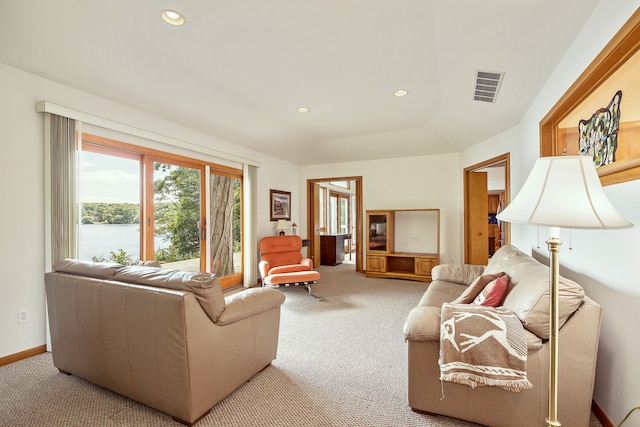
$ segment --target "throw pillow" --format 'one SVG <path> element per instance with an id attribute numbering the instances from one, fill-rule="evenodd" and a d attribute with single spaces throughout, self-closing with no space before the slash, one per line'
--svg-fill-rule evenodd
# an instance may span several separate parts
<path id="1" fill-rule="evenodd" d="M 499 273 L 483 275 L 476 278 L 458 298 L 451 302 L 451 304 L 471 304 L 478 295 L 487 285 L 489 283 L 501 276 L 505 275 L 504 271 Z"/>
<path id="2" fill-rule="evenodd" d="M 475 304 L 486 306 L 498 307 L 502 302 L 507 292 L 509 278 L 506 274 L 488 283 L 485 287 L 477 296 L 474 301 Z"/>

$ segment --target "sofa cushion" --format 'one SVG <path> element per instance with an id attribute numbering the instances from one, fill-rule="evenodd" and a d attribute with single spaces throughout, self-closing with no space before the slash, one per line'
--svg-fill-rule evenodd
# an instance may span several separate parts
<path id="1" fill-rule="evenodd" d="M 485 306 L 498 307 L 501 303 L 506 295 L 509 278 L 505 273 L 503 275 L 493 280 L 484 287 L 474 300 L 474 304 L 477 304 Z"/>
<path id="2" fill-rule="evenodd" d="M 502 305 L 515 312 L 526 328 L 544 340 L 549 338 L 549 268 L 532 257 L 519 250 L 514 246 L 508 245 L 502 247 L 495 253 L 485 271 L 489 273 L 503 270 L 509 276 L 513 286 L 509 291 Z M 585 294 L 583 288 L 575 282 L 560 276 L 559 281 L 559 328 L 578 309 L 583 302 Z"/>
<path id="3" fill-rule="evenodd" d="M 482 275 L 477 277 L 458 298 L 451 302 L 453 304 L 470 304 L 487 285 L 491 282 L 504 274 L 504 272 L 493 274 L 488 274 Z"/>
<path id="4" fill-rule="evenodd" d="M 485 266 L 466 264 L 439 264 L 432 268 L 431 274 L 432 276 L 432 281 L 436 281 L 441 280 L 467 286 L 473 283 L 474 280 L 480 275 L 484 274 Z"/>
<path id="5" fill-rule="evenodd" d="M 192 292 L 203 309 L 212 321 L 216 322 L 218 318 L 225 308 L 225 300 L 218 281 L 215 274 L 209 273 L 176 271 L 152 267 L 138 266 L 125 266 L 118 269 L 114 276 L 114 280 L 129 283 L 139 284 L 148 286 Z"/>
<path id="6" fill-rule="evenodd" d="M 291 265 L 287 265 L 275 267 L 270 269 L 268 272 L 269 275 L 287 273 L 292 272 L 307 271 L 309 270 L 308 266 L 301 264 L 293 264 Z"/>
<path id="7" fill-rule="evenodd" d="M 122 267 L 122 265 L 115 263 L 97 262 L 93 262 L 74 259 L 63 259 L 65 260 L 56 261 L 53 265 L 53 271 L 75 275 L 92 277 L 97 279 L 110 280 L 113 278 L 118 269 Z"/>
<path id="8" fill-rule="evenodd" d="M 468 287 L 468 286 L 439 280 L 431 282 L 427 290 L 423 295 L 418 305 L 422 306 L 426 305 L 431 306 L 441 307 L 444 302 L 450 302 L 454 300 L 464 292 Z"/>
<path id="9" fill-rule="evenodd" d="M 319 272 L 314 270 L 303 270 L 305 271 L 288 272 L 284 274 L 271 274 L 264 278 L 263 284 L 267 286 L 275 286 L 293 284 L 314 283 L 318 281 L 321 276 Z"/>

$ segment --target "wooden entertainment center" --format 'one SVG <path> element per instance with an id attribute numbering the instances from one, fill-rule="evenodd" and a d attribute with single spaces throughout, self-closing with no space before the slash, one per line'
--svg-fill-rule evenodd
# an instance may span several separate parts
<path id="1" fill-rule="evenodd" d="M 404 209 L 402 210 L 370 210 L 366 212 L 367 223 L 366 272 L 366 277 L 378 277 L 395 278 L 425 281 L 431 281 L 431 269 L 439 263 L 439 245 L 440 213 L 439 209 Z"/>

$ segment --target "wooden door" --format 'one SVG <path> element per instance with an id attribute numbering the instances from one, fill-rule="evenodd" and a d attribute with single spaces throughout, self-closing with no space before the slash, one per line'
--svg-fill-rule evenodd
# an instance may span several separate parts
<path id="1" fill-rule="evenodd" d="M 467 220 L 465 234 L 467 241 L 465 256 L 465 263 L 473 264 L 486 265 L 489 259 L 488 240 L 488 206 L 487 173 L 483 172 L 471 172 L 466 174 L 466 200 Z"/>
<path id="2" fill-rule="evenodd" d="M 310 256 L 312 256 L 314 268 L 320 267 L 321 261 L 321 248 L 320 231 L 321 227 L 320 220 L 320 185 L 317 183 L 313 183 L 309 186 L 311 205 L 311 229 L 312 247 L 310 248 L 311 252 Z"/>

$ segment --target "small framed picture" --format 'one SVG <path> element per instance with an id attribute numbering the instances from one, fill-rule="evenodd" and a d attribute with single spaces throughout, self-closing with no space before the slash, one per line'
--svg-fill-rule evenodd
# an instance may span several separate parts
<path id="1" fill-rule="evenodd" d="M 289 192 L 270 189 L 270 221 L 285 220 L 291 220 L 291 193 Z"/>

